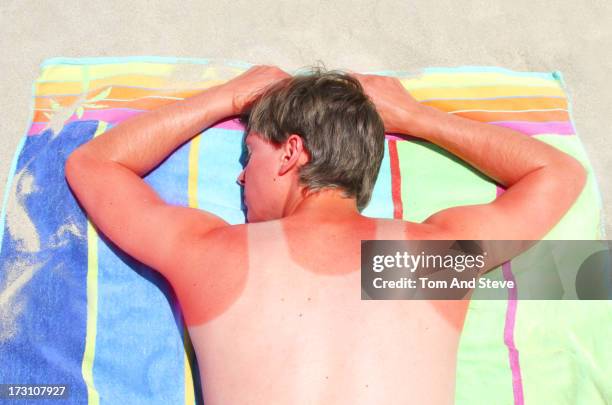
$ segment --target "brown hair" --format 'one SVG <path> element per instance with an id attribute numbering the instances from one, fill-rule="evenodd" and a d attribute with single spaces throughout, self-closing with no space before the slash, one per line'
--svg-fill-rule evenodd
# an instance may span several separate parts
<path id="1" fill-rule="evenodd" d="M 284 143 L 290 134 L 297 134 L 302 138 L 311 160 L 300 168 L 300 181 L 310 190 L 319 190 L 325 188 L 340 188 L 347 197 L 356 198 L 358 210 L 363 210 L 369 202 L 384 154 L 384 124 L 373 103 L 364 92 L 358 80 L 341 71 L 326 71 L 320 67 L 312 67 L 310 72 L 286 78 L 265 89 L 262 93 L 255 97 L 240 119 L 246 127 L 245 135 L 253 131 L 277 145 Z"/>

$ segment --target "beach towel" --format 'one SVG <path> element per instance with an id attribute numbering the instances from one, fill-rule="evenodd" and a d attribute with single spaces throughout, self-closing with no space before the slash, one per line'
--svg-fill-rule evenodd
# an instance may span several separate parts
<path id="1" fill-rule="evenodd" d="M 64 177 L 64 161 L 75 148 L 130 117 L 192 95 L 244 72 L 252 64 L 236 61 L 142 56 L 111 58 L 54 58 L 45 60 L 32 87 L 31 118 L 15 154 L 4 195 L 0 224 L 0 384 L 62 384 L 68 386 L 70 404 L 194 404 L 201 395 L 197 367 L 177 301 L 165 279 L 123 253 L 93 227 L 69 190 Z M 506 300 L 471 300 L 463 329 L 458 356 L 456 391 L 457 404 L 602 404 L 611 399 L 612 354 L 610 349 L 612 310 L 609 301 L 519 301 L 511 289 Z M 567 91 L 560 72 L 519 72 L 496 67 L 463 66 L 446 68 L 427 68 L 417 72 L 384 71 L 366 72 L 396 76 L 418 101 L 452 114 L 513 129 L 543 141 L 576 157 L 588 171 L 587 185 L 573 207 L 548 234 L 545 239 L 604 239 L 601 200 L 593 170 L 574 126 Z M 388 134 L 385 143 L 385 154 L 371 200 L 363 214 L 374 217 L 421 221 L 435 212 L 451 206 L 488 203 L 504 190 L 458 159 L 429 142 Z M 196 136 L 144 178 L 168 203 L 199 208 L 215 213 L 231 224 L 245 223 L 237 179 L 243 127 L 236 120 L 226 120 Z M 492 276 L 509 281 L 514 278 L 513 261 L 494 270 Z"/>

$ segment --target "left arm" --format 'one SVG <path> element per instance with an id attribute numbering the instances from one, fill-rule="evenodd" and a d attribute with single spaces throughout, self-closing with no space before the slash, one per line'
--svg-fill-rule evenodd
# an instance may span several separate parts
<path id="1" fill-rule="evenodd" d="M 214 123 L 226 117 L 240 113 L 245 103 L 237 102 L 238 97 L 262 88 L 280 77 L 281 69 L 257 66 L 223 85 L 216 86 L 189 98 L 131 118 L 113 128 L 76 149 L 66 161 L 65 174 L 69 184 L 80 203 L 98 228 L 123 250 L 145 264 L 161 272 L 172 266 L 179 247 L 187 248 L 196 240 L 211 230 L 230 225 L 218 217 L 202 210 L 166 204 L 142 178 L 181 145 Z"/>
<path id="2" fill-rule="evenodd" d="M 131 118 L 113 128 L 76 149 L 67 159 L 65 173 L 69 184 L 80 203 L 98 228 L 122 249 L 145 264 L 157 269 L 167 268 L 177 247 L 182 241 L 218 227 L 227 226 L 226 222 L 212 214 L 195 209 L 168 205 L 158 195 L 141 177 L 150 171 L 177 148 L 210 125 L 224 117 L 228 110 L 222 106 L 224 94 L 220 94 L 221 88 L 214 87 L 192 97 Z"/>

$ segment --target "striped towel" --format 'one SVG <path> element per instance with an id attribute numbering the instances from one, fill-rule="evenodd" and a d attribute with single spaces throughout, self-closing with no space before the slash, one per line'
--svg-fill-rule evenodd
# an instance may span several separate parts
<path id="1" fill-rule="evenodd" d="M 64 160 L 75 148 L 131 116 L 189 96 L 233 77 L 251 67 L 249 63 L 161 57 L 125 57 L 117 58 L 56 58 L 45 60 L 33 88 L 34 102 L 27 130 L 16 152 L 3 201 L 0 233 L 0 383 L 50 383 L 70 385 L 70 403 L 193 404 L 200 395 L 196 365 L 176 299 L 164 278 L 122 253 L 92 226 L 68 189 L 63 174 Z M 510 291 L 508 301 L 471 301 L 458 352 L 456 402 L 460 404 L 552 403 L 556 404 L 603 403 L 611 397 L 612 354 L 605 342 L 612 341 L 611 331 L 600 326 L 610 324 L 612 309 L 608 302 L 516 301 L 516 291 Z M 545 239 L 603 239 L 600 196 L 590 163 L 572 124 L 567 93 L 560 73 L 525 73 L 493 67 L 460 67 L 456 68 L 430 68 L 413 75 L 395 71 L 369 72 L 396 76 L 418 101 L 453 114 L 510 128 L 539 139 L 576 157 L 589 171 L 587 185 L 577 202 Z M 363 213 L 368 216 L 421 221 L 436 211 L 453 206 L 491 202 L 503 189 L 436 146 L 423 140 L 387 135 L 383 164 L 369 205 Z M 169 203 L 212 211 L 232 224 L 244 223 L 239 188 L 235 180 L 241 169 L 239 161 L 242 126 L 230 119 L 197 135 L 144 179 Z M 501 279 L 513 279 L 513 261 L 492 273 Z"/>

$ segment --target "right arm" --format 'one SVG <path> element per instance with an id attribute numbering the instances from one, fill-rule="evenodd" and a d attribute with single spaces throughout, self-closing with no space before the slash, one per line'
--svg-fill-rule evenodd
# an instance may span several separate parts
<path id="1" fill-rule="evenodd" d="M 503 194 L 490 203 L 449 208 L 433 214 L 423 222 L 451 239 L 488 240 L 539 240 L 545 236 L 570 208 L 583 190 L 586 180 L 586 172 L 581 163 L 567 154 L 543 142 L 510 129 L 462 118 L 419 103 L 406 91 L 397 79 L 380 76 L 356 75 L 375 104 L 389 132 L 403 133 L 425 139 L 451 152 L 507 188 Z"/>
<path id="2" fill-rule="evenodd" d="M 406 124 L 412 135 L 422 138 L 434 143 L 456 155 L 508 189 L 492 203 L 449 208 L 434 214 L 426 219 L 425 223 L 439 226 L 449 230 L 466 239 L 528 239 L 539 240 L 555 225 L 570 208 L 582 191 L 586 180 L 586 171 L 577 160 L 563 152 L 543 142 L 510 129 L 470 120 L 421 105 L 420 112 L 412 124 Z"/>

